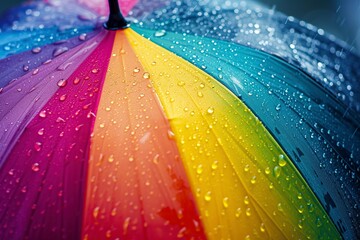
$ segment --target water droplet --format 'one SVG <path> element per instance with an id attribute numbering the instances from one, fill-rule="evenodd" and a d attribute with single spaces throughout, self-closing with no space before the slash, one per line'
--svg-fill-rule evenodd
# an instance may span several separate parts
<path id="1" fill-rule="evenodd" d="M 239 218 L 242 212 L 241 208 L 237 208 L 235 212 L 235 216 L 238 218 Z"/>
<path id="2" fill-rule="evenodd" d="M 38 135 L 42 136 L 44 133 L 44 128 L 42 128 L 38 131 Z"/>
<path id="3" fill-rule="evenodd" d="M 14 174 L 14 169 L 10 169 L 8 173 L 9 175 L 13 176 Z"/>
<path id="4" fill-rule="evenodd" d="M 160 155 L 158 154 L 156 154 L 153 159 L 153 163 L 155 164 L 159 164 L 159 159 Z"/>
<path id="5" fill-rule="evenodd" d="M 117 209 L 115 208 L 113 208 L 111 212 L 111 216 L 116 216 L 117 213 Z"/>
<path id="6" fill-rule="evenodd" d="M 32 73 L 32 75 L 34 75 L 38 74 L 39 70 L 37 67 Z"/>
<path id="7" fill-rule="evenodd" d="M 302 193 L 298 193 L 297 199 L 298 198 L 300 201 L 303 197 L 302 196 Z"/>
<path id="8" fill-rule="evenodd" d="M 40 47 L 36 47 L 32 49 L 32 53 L 36 54 L 41 52 L 42 49 Z"/>
<path id="9" fill-rule="evenodd" d="M 139 73 L 140 72 L 140 68 L 136 67 L 137 68 L 134 68 L 133 72 L 135 73 Z"/>
<path id="10" fill-rule="evenodd" d="M 85 124 L 81 124 L 75 127 L 75 131 L 79 131 L 84 125 Z"/>
<path id="11" fill-rule="evenodd" d="M 279 165 L 280 167 L 284 167 L 287 163 L 283 154 L 280 154 L 278 160 Z"/>
<path id="12" fill-rule="evenodd" d="M 244 204 L 247 205 L 250 203 L 250 200 L 248 196 L 245 196 L 244 199 Z"/>
<path id="13" fill-rule="evenodd" d="M 126 235 L 127 233 L 128 228 L 130 223 L 130 217 L 128 217 L 124 220 L 123 227 L 123 235 Z"/>
<path id="14" fill-rule="evenodd" d="M 65 101 L 67 96 L 65 93 L 64 95 L 60 96 L 59 100 L 61 101 Z"/>
<path id="15" fill-rule="evenodd" d="M 298 212 L 302 214 L 304 212 L 304 208 L 303 205 L 300 205 L 298 209 Z"/>
<path id="16" fill-rule="evenodd" d="M 186 227 L 182 227 L 179 231 L 177 235 L 177 238 L 183 238 L 184 237 L 187 230 Z"/>
<path id="17" fill-rule="evenodd" d="M 29 66 L 27 65 L 23 65 L 23 71 L 27 72 L 28 70 L 29 72 Z"/>
<path id="18" fill-rule="evenodd" d="M 87 36 L 87 34 L 86 33 L 82 33 L 81 35 L 80 33 L 79 40 L 84 41 L 86 40 Z"/>
<path id="19" fill-rule="evenodd" d="M 179 86 L 184 86 L 185 84 L 185 82 L 183 81 L 178 81 L 177 84 Z"/>
<path id="20" fill-rule="evenodd" d="M 40 111 L 39 115 L 41 118 L 45 118 L 46 116 L 46 110 L 41 110 L 43 111 Z"/>
<path id="21" fill-rule="evenodd" d="M 203 165 L 200 164 L 198 165 L 196 170 L 197 174 L 202 174 L 203 170 Z"/>
<path id="22" fill-rule="evenodd" d="M 280 212 L 283 212 L 283 208 L 281 203 L 278 203 L 277 208 Z"/>
<path id="23" fill-rule="evenodd" d="M 110 155 L 108 159 L 108 162 L 112 163 L 114 160 L 114 156 L 112 155 Z"/>
<path id="24" fill-rule="evenodd" d="M 229 199 L 230 198 L 227 197 L 223 198 L 223 206 L 226 208 L 230 207 L 229 206 Z"/>
<path id="25" fill-rule="evenodd" d="M 43 65 L 46 65 L 51 63 L 52 61 L 53 60 L 50 59 L 46 60 L 44 63 L 43 61 Z"/>
<path id="26" fill-rule="evenodd" d="M 170 130 L 168 130 L 167 134 L 169 139 L 171 139 L 171 140 L 175 138 L 175 133 Z"/>
<path id="27" fill-rule="evenodd" d="M 130 161 L 128 162 L 133 162 L 134 161 L 134 157 L 132 156 L 130 156 L 128 160 Z"/>
<path id="28" fill-rule="evenodd" d="M 279 166 L 275 166 L 274 169 L 274 173 L 276 178 L 278 178 L 280 176 L 281 172 L 281 168 Z"/>
<path id="29" fill-rule="evenodd" d="M 105 124 L 104 123 L 100 123 L 99 127 L 102 128 L 106 127 L 105 126 Z"/>
<path id="30" fill-rule="evenodd" d="M 155 32 L 154 36 L 157 37 L 161 37 L 165 35 L 166 35 L 166 31 L 164 30 L 159 30 Z"/>
<path id="31" fill-rule="evenodd" d="M 262 222 L 260 226 L 260 231 L 263 232 L 265 232 L 266 231 L 265 226 L 264 222 L 263 224 Z"/>
<path id="32" fill-rule="evenodd" d="M 207 113 L 211 115 L 214 113 L 214 108 L 213 107 L 209 107 L 207 110 Z"/>
<path id="33" fill-rule="evenodd" d="M 200 91 L 199 90 L 197 94 L 198 96 L 199 97 L 203 97 L 203 93 Z"/>
<path id="34" fill-rule="evenodd" d="M 93 210 L 93 217 L 96 218 L 97 218 L 99 213 L 100 207 L 95 207 Z"/>
<path id="35" fill-rule="evenodd" d="M 310 213 L 314 212 L 315 208 L 313 204 L 311 203 L 309 204 L 308 205 L 308 210 Z"/>
<path id="36" fill-rule="evenodd" d="M 56 48 L 53 52 L 53 56 L 56 57 L 68 51 L 69 49 L 66 47 L 60 47 Z"/>
<path id="37" fill-rule="evenodd" d="M 276 110 L 279 111 L 281 110 L 281 104 L 279 104 L 276 106 Z"/>
<path id="38" fill-rule="evenodd" d="M 265 171 L 265 175 L 266 173 L 267 175 L 271 173 L 271 171 L 269 167 L 266 167 Z"/>
<path id="39" fill-rule="evenodd" d="M 303 221 L 300 219 L 298 222 L 298 226 L 301 230 L 303 227 Z"/>
<path id="40" fill-rule="evenodd" d="M 67 68 L 73 64 L 73 62 L 66 62 L 61 65 L 57 67 L 57 70 L 61 71 L 65 71 Z"/>
<path id="41" fill-rule="evenodd" d="M 76 77 L 73 81 L 73 84 L 76 85 L 80 82 L 80 79 Z"/>
<path id="42" fill-rule="evenodd" d="M 57 123 L 65 123 L 66 122 L 62 117 L 58 117 L 56 120 Z"/>
<path id="43" fill-rule="evenodd" d="M 150 78 L 150 74 L 147 72 L 146 71 L 143 75 L 144 80 L 145 79 L 149 79 Z"/>
<path id="44" fill-rule="evenodd" d="M 251 208 L 247 208 L 245 212 L 247 214 L 245 215 L 249 217 L 250 215 L 251 217 Z"/>
<path id="45" fill-rule="evenodd" d="M 39 163 L 34 163 L 32 166 L 32 171 L 37 172 L 38 172 L 40 168 L 39 167 Z"/>
<path id="46" fill-rule="evenodd" d="M 322 222 L 320 218 L 317 218 L 316 221 L 316 225 L 317 227 L 321 227 L 322 226 Z"/>
<path id="47" fill-rule="evenodd" d="M 251 179 L 251 184 L 255 184 L 256 182 L 256 176 L 253 176 Z"/>
<path id="48" fill-rule="evenodd" d="M 244 171 L 247 172 L 249 171 L 250 167 L 247 163 L 244 168 Z"/>
<path id="49" fill-rule="evenodd" d="M 211 202 L 211 191 L 208 191 L 205 195 L 204 197 L 205 201 L 209 202 L 210 200 Z"/>
<path id="50" fill-rule="evenodd" d="M 37 152 L 41 151 L 42 145 L 42 143 L 41 142 L 37 142 L 34 144 L 34 148 Z"/>
<path id="51" fill-rule="evenodd" d="M 67 80 L 66 79 L 62 79 L 60 80 L 59 80 L 57 84 L 59 88 L 60 87 L 65 87 L 67 83 Z"/>
<path id="52" fill-rule="evenodd" d="M 214 161 L 211 166 L 212 169 L 215 170 L 218 168 L 218 161 Z"/>
<path id="53" fill-rule="evenodd" d="M 184 216 L 183 210 L 181 209 L 177 211 L 177 215 L 178 219 L 182 219 Z"/>
<path id="54" fill-rule="evenodd" d="M 111 238 L 111 230 L 107 230 L 106 233 L 106 238 Z"/>
<path id="55" fill-rule="evenodd" d="M 92 71 L 90 71 L 94 74 L 97 74 L 99 71 L 99 69 L 92 69 Z"/>

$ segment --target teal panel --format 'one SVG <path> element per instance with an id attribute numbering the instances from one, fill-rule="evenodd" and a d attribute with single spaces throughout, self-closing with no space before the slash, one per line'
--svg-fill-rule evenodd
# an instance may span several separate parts
<path id="1" fill-rule="evenodd" d="M 360 125 L 360 117 L 358 113 L 353 112 L 326 89 L 310 77 L 297 68 L 290 65 L 279 58 L 255 49 L 229 42 L 184 34 L 179 34 L 163 31 L 155 31 L 134 27 L 134 30 L 148 38 L 152 41 L 182 57 L 213 76 L 241 99 L 259 118 L 269 130 L 292 159 L 294 163 L 307 181 L 342 234 L 345 238 L 354 239 L 357 233 L 359 218 L 357 207 L 360 202 L 359 186 L 360 172 L 359 162 L 360 142 L 360 133 L 358 129 Z"/>

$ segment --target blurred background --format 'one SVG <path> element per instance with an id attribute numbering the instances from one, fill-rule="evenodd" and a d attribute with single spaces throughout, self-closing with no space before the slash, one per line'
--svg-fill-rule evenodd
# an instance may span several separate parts
<path id="1" fill-rule="evenodd" d="M 250 0 L 261 3 L 284 13 L 305 21 L 325 30 L 327 32 L 332 34 L 345 41 L 360 52 L 360 0 Z M 0 0 L 0 15 L 7 9 L 25 1 L 23 0 Z"/>
<path id="2" fill-rule="evenodd" d="M 268 6 L 284 13 L 305 21 L 325 30 L 327 32 L 332 34 L 345 41 L 352 46 L 357 49 L 357 52 L 360 52 L 360 0 L 256 0 L 256 2 L 262 3 Z"/>

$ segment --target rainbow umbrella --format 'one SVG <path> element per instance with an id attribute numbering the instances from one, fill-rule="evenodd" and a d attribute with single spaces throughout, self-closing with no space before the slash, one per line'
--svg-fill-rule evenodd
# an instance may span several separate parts
<path id="1" fill-rule="evenodd" d="M 132 26 L 121 16 L 117 1 L 110 1 L 110 18 L 102 27 L 108 6 L 100 1 L 50 1 L 29 3 L 13 11 L 3 20 L 1 29 L 0 76 L 0 239 L 296 239 L 354 239 L 360 236 L 359 197 L 359 157 L 360 148 L 359 85 L 354 79 L 359 77 L 359 57 L 346 45 L 312 26 L 252 4 L 211 1 L 119 1 Z M 291 32 L 279 33 L 277 25 L 285 19 Z M 319 40 L 311 38 L 314 33 Z"/>

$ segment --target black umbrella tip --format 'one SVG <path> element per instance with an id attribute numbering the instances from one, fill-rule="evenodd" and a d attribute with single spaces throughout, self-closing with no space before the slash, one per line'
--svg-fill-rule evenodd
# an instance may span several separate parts
<path id="1" fill-rule="evenodd" d="M 112 31 L 118 30 L 125 29 L 129 27 L 130 27 L 130 23 L 124 19 L 122 15 L 118 16 L 111 16 L 110 14 L 109 19 L 106 23 L 103 24 L 103 25 L 105 29 L 110 30 L 114 30 Z"/>
<path id="2" fill-rule="evenodd" d="M 129 27 L 131 25 L 126 20 L 122 14 L 118 3 L 118 0 L 109 0 L 109 8 L 110 12 L 108 21 L 105 24 L 104 22 L 104 27 L 109 30 L 116 30 L 125 29 Z"/>

